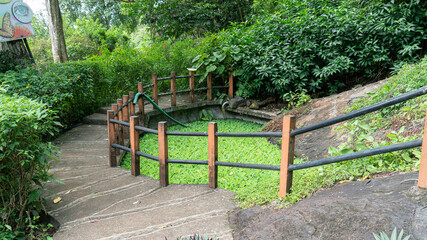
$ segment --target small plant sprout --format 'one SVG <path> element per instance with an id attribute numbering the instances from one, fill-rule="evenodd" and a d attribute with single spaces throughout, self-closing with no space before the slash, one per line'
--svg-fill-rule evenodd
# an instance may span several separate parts
<path id="1" fill-rule="evenodd" d="M 374 233 L 373 234 L 375 240 L 409 240 L 409 239 L 411 235 L 409 235 L 405 237 L 403 237 L 404 232 L 403 229 L 400 232 L 398 236 L 397 234 L 397 230 L 395 227 L 390 237 L 388 237 L 386 233 L 382 232 L 378 235 Z"/>

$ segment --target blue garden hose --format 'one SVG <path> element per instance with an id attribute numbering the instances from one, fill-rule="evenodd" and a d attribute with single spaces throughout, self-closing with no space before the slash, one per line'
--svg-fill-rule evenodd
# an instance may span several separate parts
<path id="1" fill-rule="evenodd" d="M 143 96 L 156 108 L 164 115 L 174 122 L 184 127 L 188 127 L 186 125 L 180 122 L 173 118 L 165 112 L 149 97 L 146 94 L 142 93 L 137 93 L 135 96 L 133 103 L 136 104 L 138 100 L 141 96 L 141 95 Z"/>

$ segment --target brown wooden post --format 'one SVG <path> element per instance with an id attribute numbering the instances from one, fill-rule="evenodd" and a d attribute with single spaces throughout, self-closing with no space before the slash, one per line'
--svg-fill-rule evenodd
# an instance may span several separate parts
<path id="1" fill-rule="evenodd" d="M 422 150 L 420 162 L 420 167 L 418 179 L 418 187 L 422 188 L 427 189 L 427 110 L 426 113 L 424 129 L 423 139 L 422 146 Z"/>
<path id="2" fill-rule="evenodd" d="M 130 119 L 130 136 L 131 156 L 131 175 L 136 176 L 140 175 L 140 157 L 135 153 L 140 150 L 139 149 L 139 133 L 135 128 L 135 126 L 137 126 L 139 122 L 139 118 L 136 116 L 131 116 Z"/>
<path id="3" fill-rule="evenodd" d="M 295 137 L 291 137 L 290 132 L 295 129 L 296 119 L 294 115 L 290 115 L 288 116 L 284 116 L 283 120 L 282 139 L 281 163 L 280 172 L 280 180 L 279 197 L 285 197 L 288 192 L 289 194 L 292 183 L 292 178 L 293 172 L 288 170 L 289 165 L 293 164 L 294 157 Z"/>
<path id="4" fill-rule="evenodd" d="M 119 130 L 119 126 L 118 124 L 114 124 L 114 135 L 115 141 L 113 142 L 118 143 L 118 136 Z M 112 104 L 112 110 L 114 113 L 114 120 L 118 120 L 118 105 L 116 104 Z M 119 155 L 120 154 L 120 150 L 119 149 L 115 149 L 116 153 L 116 155 Z"/>
<path id="5" fill-rule="evenodd" d="M 139 110 L 141 114 L 141 120 L 143 124 L 145 120 L 144 103 L 144 98 L 142 95 L 138 100 L 138 104 Z M 139 82 L 138 85 L 138 92 L 140 93 L 144 93 L 143 85 L 142 82 Z"/>
<path id="6" fill-rule="evenodd" d="M 152 82 L 153 86 L 152 89 L 153 99 L 156 104 L 158 104 L 158 87 L 157 74 L 153 73 L 152 76 Z"/>
<path id="7" fill-rule="evenodd" d="M 168 162 L 167 164 L 168 156 L 168 142 L 166 133 L 167 129 L 167 122 L 163 121 L 158 123 L 158 130 L 159 152 L 159 174 L 160 186 L 164 187 L 168 185 L 169 185 L 168 168 Z"/>
<path id="8" fill-rule="evenodd" d="M 208 154 L 209 176 L 209 187 L 212 188 L 217 188 L 218 184 L 218 166 L 214 164 L 218 159 L 218 137 L 216 136 L 217 128 L 217 123 L 215 122 L 210 122 L 208 128 Z"/>
<path id="9" fill-rule="evenodd" d="M 134 102 L 135 94 L 133 91 L 130 91 L 129 94 L 129 98 L 131 101 L 129 104 L 129 114 L 130 116 L 134 116 L 136 115 L 135 110 L 135 105 L 132 103 Z"/>
<path id="10" fill-rule="evenodd" d="M 175 72 L 171 72 L 171 93 L 172 91 L 171 100 L 171 105 L 172 107 L 176 106 L 176 74 Z"/>
<path id="11" fill-rule="evenodd" d="M 118 144 L 123 146 L 124 145 L 124 141 L 123 130 L 124 126 L 120 125 L 119 127 L 118 136 Z M 118 111 L 118 119 L 119 121 L 123 121 L 123 109 L 120 111 Z M 119 109 L 123 106 L 123 102 L 122 99 L 117 99 L 117 101 L 118 109 Z"/>
<path id="12" fill-rule="evenodd" d="M 234 96 L 233 91 L 233 69 L 230 69 L 229 80 L 229 86 L 228 95 L 231 100 Z"/>
<path id="13" fill-rule="evenodd" d="M 210 102 L 212 99 L 212 72 L 209 72 L 207 78 L 207 98 Z"/>
<path id="14" fill-rule="evenodd" d="M 123 115 L 123 121 L 125 122 L 129 122 L 129 96 L 127 95 L 123 95 L 123 111 L 122 109 Z M 129 128 L 123 126 L 124 130 L 124 138 L 128 139 L 129 137 Z"/>
<path id="15" fill-rule="evenodd" d="M 111 124 L 110 119 L 114 119 L 114 110 L 108 110 L 107 113 L 107 117 L 108 135 L 109 153 L 109 157 L 110 167 L 114 167 L 117 166 L 116 149 L 111 146 L 113 145 L 111 144 L 116 143 L 115 132 L 115 128 L 114 123 L 112 123 Z"/>
<path id="16" fill-rule="evenodd" d="M 195 95 L 194 88 L 195 86 L 194 71 L 189 71 L 190 78 L 189 80 L 190 96 L 190 102 L 193 103 L 194 101 L 194 93 Z"/>

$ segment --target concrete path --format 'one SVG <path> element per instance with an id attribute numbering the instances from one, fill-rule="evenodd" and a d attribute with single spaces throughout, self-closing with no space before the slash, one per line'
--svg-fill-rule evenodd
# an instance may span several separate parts
<path id="1" fill-rule="evenodd" d="M 220 189 L 211 189 L 206 185 L 173 185 L 163 188 L 159 187 L 159 181 L 145 176 L 132 177 L 130 171 L 119 167 L 112 168 L 108 166 L 107 128 L 103 125 L 93 125 L 85 124 L 68 131 L 53 143 L 61 150 L 59 162 L 54 162 L 50 171 L 56 179 L 62 180 L 64 184 L 53 182 L 47 184 L 47 189 L 52 192 L 47 198 L 48 211 L 61 225 L 58 231 L 54 236 L 55 240 L 68 239 L 142 239 L 175 239 L 199 233 L 204 235 L 215 236 L 220 239 L 232 239 L 232 231 L 228 222 L 228 212 L 237 206 L 232 200 L 233 193 Z M 62 200 L 54 205 L 53 200 L 59 196 Z"/>

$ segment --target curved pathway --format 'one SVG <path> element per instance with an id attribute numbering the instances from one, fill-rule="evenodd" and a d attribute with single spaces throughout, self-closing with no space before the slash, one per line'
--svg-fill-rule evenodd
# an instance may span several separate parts
<path id="1" fill-rule="evenodd" d="M 222 189 L 211 189 L 206 185 L 171 185 L 162 189 L 157 180 L 144 176 L 133 177 L 130 171 L 119 167 L 111 168 L 108 164 L 107 126 L 85 124 L 68 131 L 53 142 L 60 150 L 60 160 L 52 163 L 51 172 L 54 178 L 61 180 L 64 184 L 53 182 L 47 183 L 47 188 L 51 194 L 47 198 L 48 212 L 61 224 L 59 229 L 54 236 L 55 240 L 68 239 L 166 239 L 175 239 L 192 235 L 197 233 L 221 239 L 232 239 L 232 231 L 228 222 L 228 212 L 237 206 L 232 199 L 234 194 Z M 58 197 L 63 200 L 55 204 L 53 200 Z"/>

